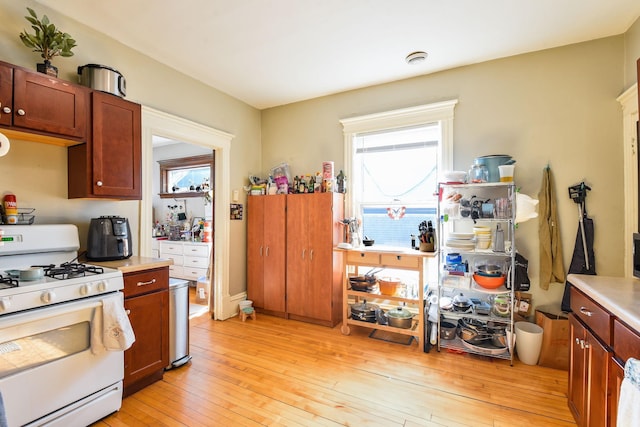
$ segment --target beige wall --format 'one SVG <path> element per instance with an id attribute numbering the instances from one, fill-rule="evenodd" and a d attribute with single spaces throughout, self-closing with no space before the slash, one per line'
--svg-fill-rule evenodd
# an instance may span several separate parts
<path id="1" fill-rule="evenodd" d="M 635 22 L 627 31 L 625 34 L 625 82 L 624 87 L 625 89 L 637 82 L 637 61 L 640 57 L 640 18 L 635 21 Z"/>
<path id="2" fill-rule="evenodd" d="M 127 79 L 127 99 L 236 135 L 231 144 L 231 177 L 230 188 L 240 188 L 246 183 L 248 171 L 260 169 L 260 112 L 240 101 L 181 74 L 178 65 L 173 69 L 163 65 L 43 6 L 32 1 L 20 0 L 0 0 L 0 60 L 33 69 L 42 59 L 19 42 L 18 34 L 29 25 L 24 18 L 27 6 L 37 11 L 39 15 L 46 14 L 59 28 L 75 37 L 78 45 L 74 50 L 75 56 L 68 58 L 55 58 L 53 62 L 60 70 L 59 77 L 77 83 L 76 66 L 92 63 L 108 65 L 118 69 Z M 66 149 L 27 142 L 13 141 L 12 149 L 7 156 L 0 158 L 0 193 L 11 191 L 16 194 L 19 205 L 35 207 L 36 221 L 40 223 L 68 222 L 79 225 L 81 242 L 85 242 L 87 229 L 90 218 L 101 215 L 122 215 L 129 218 L 134 234 L 137 234 L 139 219 L 139 203 L 134 201 L 121 202 L 67 199 L 67 172 Z M 230 292 L 233 294 L 245 290 L 245 245 L 231 245 L 230 262 Z M 234 241 L 245 241 L 245 221 L 231 221 L 230 231 Z"/>
<path id="3" fill-rule="evenodd" d="M 623 275 L 622 251 L 623 237 L 622 120 L 620 108 L 615 99 L 624 89 L 624 36 L 618 36 L 469 66 L 438 73 L 265 110 L 262 115 L 263 166 L 265 170 L 282 161 L 289 162 L 293 174 L 316 172 L 323 160 L 334 160 L 338 170 L 343 164 L 343 137 L 339 120 L 343 118 L 450 99 L 460 100 L 455 110 L 454 141 L 454 163 L 456 169 L 467 170 L 475 157 L 490 154 L 510 154 L 517 160 L 516 180 L 523 193 L 536 197 L 540 187 L 543 169 L 548 163 L 554 172 L 566 269 L 572 256 L 577 229 L 578 207 L 569 199 L 567 187 L 585 180 L 593 189 L 587 199 L 587 208 L 595 223 L 597 270 L 600 275 Z M 530 262 L 530 274 L 536 305 L 560 300 L 564 285 L 555 283 L 548 292 L 540 290 L 538 284 L 538 238 L 536 220 L 520 224 L 516 239 L 519 250 Z"/>

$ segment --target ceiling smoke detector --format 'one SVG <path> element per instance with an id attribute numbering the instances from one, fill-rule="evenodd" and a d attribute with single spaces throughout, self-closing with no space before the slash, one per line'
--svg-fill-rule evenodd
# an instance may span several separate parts
<path id="1" fill-rule="evenodd" d="M 422 51 L 415 51 L 417 52 L 410 53 L 405 59 L 407 63 L 411 65 L 415 65 L 421 63 L 425 61 L 427 57 L 427 53 Z"/>

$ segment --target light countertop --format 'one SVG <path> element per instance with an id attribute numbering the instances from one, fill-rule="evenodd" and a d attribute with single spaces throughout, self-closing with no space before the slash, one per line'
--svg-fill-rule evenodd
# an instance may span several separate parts
<path id="1" fill-rule="evenodd" d="M 589 275 L 569 274 L 566 280 L 580 290 L 622 321 L 637 331 L 640 331 L 640 280 L 635 278 L 609 277 L 605 276 Z"/>
<path id="2" fill-rule="evenodd" d="M 91 264 L 110 268 L 118 269 L 124 273 L 137 272 L 150 269 L 165 267 L 167 267 L 173 264 L 173 259 L 164 259 L 134 256 L 133 256 L 127 259 L 110 261 L 90 261 Z"/>

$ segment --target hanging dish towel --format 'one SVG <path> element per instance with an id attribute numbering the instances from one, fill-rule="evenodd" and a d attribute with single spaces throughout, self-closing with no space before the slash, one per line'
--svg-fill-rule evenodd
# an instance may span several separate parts
<path id="1" fill-rule="evenodd" d="M 2 393 L 0 393 L 0 427 L 7 427 L 8 425 L 6 416 L 5 409 L 2 397 Z"/>
<path id="2" fill-rule="evenodd" d="M 538 196 L 539 202 L 539 230 L 540 252 L 540 288 L 547 290 L 551 282 L 565 283 L 565 275 L 559 226 L 557 215 L 557 207 L 554 184 L 551 169 L 548 167 L 543 170 L 543 176 L 541 188 Z"/>
<path id="3" fill-rule="evenodd" d="M 124 307 L 121 293 L 117 293 L 102 300 L 102 306 L 99 306 L 95 309 L 92 324 L 91 349 L 93 354 L 101 354 L 104 350 L 113 351 L 123 351 L 131 347 L 135 340 L 135 336 Z"/>
<path id="4" fill-rule="evenodd" d="M 640 360 L 629 358 L 625 365 L 624 378 L 621 385 L 620 395 L 618 404 L 617 423 L 617 427 L 636 427 L 640 426 Z"/>

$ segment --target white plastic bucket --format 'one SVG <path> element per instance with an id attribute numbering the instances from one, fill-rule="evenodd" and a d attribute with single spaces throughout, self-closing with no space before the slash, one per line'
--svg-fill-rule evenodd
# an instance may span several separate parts
<path id="1" fill-rule="evenodd" d="M 537 365 L 542 346 L 543 332 L 543 328 L 533 323 L 523 321 L 515 322 L 516 341 L 515 342 L 517 354 L 520 361 L 528 365 Z"/>
<path id="2" fill-rule="evenodd" d="M 239 301 L 239 307 L 242 311 L 243 308 L 248 308 L 252 306 L 253 302 L 254 301 L 249 300 Z"/>

